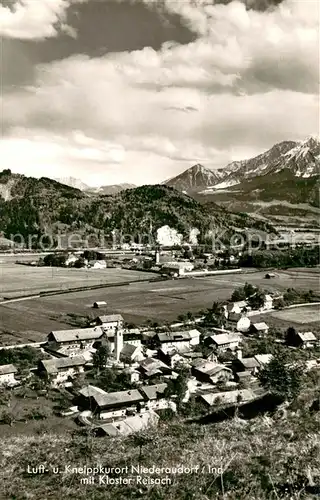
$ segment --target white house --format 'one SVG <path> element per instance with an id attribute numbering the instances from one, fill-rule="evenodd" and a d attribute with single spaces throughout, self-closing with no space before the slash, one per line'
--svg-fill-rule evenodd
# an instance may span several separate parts
<path id="1" fill-rule="evenodd" d="M 113 331 L 113 332 L 117 329 L 122 329 L 124 324 L 124 320 L 121 314 L 110 314 L 108 315 L 103 315 L 98 317 L 96 321 L 97 321 L 97 324 L 101 326 L 104 331 Z"/>
<path id="2" fill-rule="evenodd" d="M 273 297 L 271 295 L 267 294 L 266 294 L 264 298 L 264 306 L 263 304 L 262 310 L 271 310 L 273 307 Z"/>
<path id="3" fill-rule="evenodd" d="M 242 332 L 240 333 L 245 333 L 249 331 L 251 324 L 251 322 L 249 318 L 245 316 L 242 316 L 238 321 L 236 327 L 237 331 Z"/>
<path id="4" fill-rule="evenodd" d="M 84 367 L 87 361 L 83 356 L 75 356 L 73 357 L 68 357 L 58 358 L 46 360 L 40 360 L 38 368 L 39 374 L 46 377 L 51 379 L 51 383 L 54 388 L 60 385 L 72 385 L 72 381 L 68 380 L 73 378 L 84 371 Z"/>
<path id="5" fill-rule="evenodd" d="M 19 383 L 15 378 L 15 373 L 17 373 L 17 368 L 12 364 L 8 364 L 6 365 L 0 365 L 0 386 L 13 386 L 18 384 Z"/>

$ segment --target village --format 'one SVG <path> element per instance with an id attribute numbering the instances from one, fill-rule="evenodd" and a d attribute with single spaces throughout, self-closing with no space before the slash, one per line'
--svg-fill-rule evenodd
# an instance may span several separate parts
<path id="1" fill-rule="evenodd" d="M 25 345 L 2 346 L 0 350 L 1 423 L 11 425 L 20 418 L 15 414 L 14 398 L 26 399 L 29 391 L 35 391 L 45 401 L 48 393 L 53 392 L 60 401 L 60 409 L 49 407 L 43 412 L 38 404 L 38 414 L 34 413 L 35 418 L 44 419 L 54 413 L 64 420 L 73 419 L 79 426 L 83 426 L 98 436 L 126 436 L 157 425 L 161 418 L 172 418 L 183 406 L 186 416 L 198 416 L 209 415 L 221 409 L 236 408 L 261 400 L 268 393 L 260 383 L 259 374 L 272 360 L 276 349 L 280 347 L 293 353 L 302 352 L 306 371 L 320 368 L 319 339 L 312 331 L 298 331 L 293 327 L 284 332 L 275 331 L 265 321 L 254 321 L 276 307 L 276 302 L 283 299 L 280 295 L 266 294 L 246 283 L 242 290 L 235 290 L 232 296 L 248 294 L 244 300 L 230 300 L 225 303 L 215 302 L 206 314 L 180 316 L 177 322 L 169 324 L 132 327 L 121 314 L 112 314 L 105 300 L 94 302 L 91 307 L 99 313 L 86 328 L 76 328 L 48 332 L 47 341 Z M 26 368 L 24 351 L 32 357 Z"/>

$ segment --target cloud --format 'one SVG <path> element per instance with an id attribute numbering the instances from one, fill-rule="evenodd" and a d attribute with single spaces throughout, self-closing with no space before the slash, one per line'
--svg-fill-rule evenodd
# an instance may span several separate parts
<path id="1" fill-rule="evenodd" d="M 158 182 L 177 173 L 191 164 L 200 162 L 209 167 L 222 167 L 230 161 L 257 154 L 282 140 L 299 140 L 318 132 L 319 101 L 318 96 L 318 45 L 317 6 L 310 2 L 288 0 L 270 11 L 247 10 L 241 2 L 211 5 L 205 0 L 177 2 L 169 1 L 164 6 L 171 12 L 175 9 L 198 35 L 196 40 L 188 44 L 166 43 L 157 51 L 149 47 L 131 52 L 110 53 L 103 57 L 92 58 L 80 55 L 38 66 L 33 84 L 2 96 L 2 119 L 7 136 L 3 157 L 17 168 L 19 145 L 23 147 L 25 168 L 38 173 L 43 169 L 59 168 L 71 170 L 75 177 L 77 167 L 82 177 L 90 175 L 92 179 L 104 178 L 103 182 Z"/>
<path id="2" fill-rule="evenodd" d="M 64 23 L 66 16 L 67 10 L 72 3 L 80 3 L 87 0 L 17 0 L 13 7 L 0 6 L 0 16 L 1 20 L 0 27 L 0 35 L 13 38 L 28 40 L 39 40 L 47 38 L 55 37 L 62 31 L 75 38 L 76 34 L 73 28 Z"/>

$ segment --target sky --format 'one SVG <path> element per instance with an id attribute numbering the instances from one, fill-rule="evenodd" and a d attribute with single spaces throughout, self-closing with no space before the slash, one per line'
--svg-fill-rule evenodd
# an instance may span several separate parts
<path id="1" fill-rule="evenodd" d="M 161 182 L 198 163 L 213 169 L 224 167 L 231 161 L 252 157 L 285 140 L 303 140 L 312 135 L 319 136 L 319 4 L 317 0 L 52 0 L 2 0 L 0 5 L 1 67 L 1 126 L 0 149 L 1 167 L 30 176 L 58 178 L 72 176 L 92 186 L 122 183 L 144 184 Z"/>

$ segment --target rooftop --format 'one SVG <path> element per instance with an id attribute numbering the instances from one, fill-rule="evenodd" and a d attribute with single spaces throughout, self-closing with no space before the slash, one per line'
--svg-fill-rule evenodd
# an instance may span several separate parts
<path id="1" fill-rule="evenodd" d="M 144 386 L 140 388 L 140 391 L 146 396 L 148 400 L 154 400 L 158 398 L 158 395 L 163 395 L 164 392 L 167 387 L 167 383 L 160 383 L 162 384 L 157 384 L 148 386 Z"/>
<path id="2" fill-rule="evenodd" d="M 258 323 L 254 323 L 253 326 L 257 331 L 264 330 L 269 328 L 267 324 L 264 322 L 260 322 Z"/>
<path id="3" fill-rule="evenodd" d="M 49 334 L 48 339 L 52 337 L 55 341 L 60 343 L 62 342 L 79 341 L 92 340 L 99 339 L 103 334 L 103 330 L 99 327 L 92 328 L 78 329 L 65 330 L 53 331 Z"/>
<path id="4" fill-rule="evenodd" d="M 52 373 L 50 374 L 58 373 L 59 369 L 75 367 L 76 366 L 81 366 L 85 365 L 87 361 L 86 360 L 83 356 L 76 356 L 72 357 L 63 357 L 54 359 L 46 360 L 41 360 L 40 362 L 43 366 L 45 369 L 47 373 Z"/>
<path id="5" fill-rule="evenodd" d="M 241 339 L 239 335 L 225 334 L 220 334 L 216 335 L 213 335 L 209 337 L 218 345 L 223 345 L 235 342 L 240 342 Z"/>
<path id="6" fill-rule="evenodd" d="M 12 364 L 8 364 L 6 365 L 0 365 L 0 376 L 3 375 L 14 373 L 18 372 L 17 371 L 17 368 Z"/>
<path id="7" fill-rule="evenodd" d="M 106 407 L 116 405 L 120 403 L 125 404 L 131 404 L 143 401 L 143 398 L 139 391 L 134 389 L 134 390 L 114 392 L 109 393 L 99 390 L 95 390 L 99 388 L 93 386 L 89 386 L 88 392 L 80 393 L 86 397 L 91 397 L 95 400 L 96 404 L 100 407 Z"/>
<path id="8" fill-rule="evenodd" d="M 310 341 L 315 341 L 317 340 L 313 332 L 298 332 L 297 334 L 301 340 L 305 342 Z"/>
<path id="9" fill-rule="evenodd" d="M 109 315 L 103 315 L 98 317 L 99 321 L 102 323 L 107 323 L 124 321 L 124 320 L 121 314 L 111 314 Z"/>

